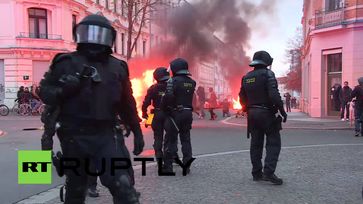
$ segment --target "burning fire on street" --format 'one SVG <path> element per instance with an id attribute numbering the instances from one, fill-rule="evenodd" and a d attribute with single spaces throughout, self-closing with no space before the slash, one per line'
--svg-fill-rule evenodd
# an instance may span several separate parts
<path id="1" fill-rule="evenodd" d="M 239 96 L 237 100 L 236 101 L 233 97 L 232 101 L 232 105 L 234 110 L 241 110 L 242 108 L 242 107 L 239 101 Z"/>

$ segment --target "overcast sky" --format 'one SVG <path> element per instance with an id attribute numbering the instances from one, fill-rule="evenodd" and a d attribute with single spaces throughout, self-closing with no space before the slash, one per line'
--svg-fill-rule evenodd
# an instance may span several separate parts
<path id="1" fill-rule="evenodd" d="M 265 20 L 264 24 L 272 26 L 269 29 L 261 31 L 258 27 L 254 28 L 254 26 L 250 25 L 252 29 L 252 37 L 250 43 L 251 49 L 248 50 L 248 55 L 252 57 L 254 52 L 260 50 L 265 50 L 269 52 L 274 59 L 274 63 L 272 69 L 276 74 L 277 76 L 281 76 L 285 74 L 289 68 L 289 64 L 286 63 L 286 59 L 285 52 L 287 46 L 287 42 L 289 38 L 293 38 L 296 32 L 296 30 L 301 24 L 302 12 L 303 4 L 303 0 L 277 0 L 275 10 L 276 10 L 274 15 Z M 266 21 L 271 21 L 267 24 Z"/>

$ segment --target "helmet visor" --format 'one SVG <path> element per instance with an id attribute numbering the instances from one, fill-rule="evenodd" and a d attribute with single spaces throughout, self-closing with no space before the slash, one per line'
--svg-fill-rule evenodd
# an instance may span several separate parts
<path id="1" fill-rule="evenodd" d="M 103 45 L 107 46 L 112 47 L 113 43 L 113 33 L 111 29 L 103 27 L 96 25 L 84 25 L 82 24 L 77 26 L 76 31 L 76 43 L 87 43 Z"/>

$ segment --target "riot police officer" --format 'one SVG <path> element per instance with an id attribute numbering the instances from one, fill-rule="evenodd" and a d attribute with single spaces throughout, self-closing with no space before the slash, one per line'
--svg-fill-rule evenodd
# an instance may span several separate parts
<path id="1" fill-rule="evenodd" d="M 132 92 L 127 63 L 112 56 L 112 48 L 116 35 L 116 31 L 105 17 L 97 15 L 89 15 L 74 27 L 73 33 L 77 46 L 77 51 L 70 53 L 64 53 L 56 55 L 53 60 L 50 68 L 41 82 L 41 98 L 46 104 L 55 107 L 61 107 L 57 120 L 60 125 L 57 131 L 64 158 L 77 158 L 81 165 L 75 171 L 66 171 L 66 189 L 65 204 L 72 204 L 84 203 L 87 187 L 87 174 L 85 167 L 89 166 L 88 160 L 94 162 L 98 171 L 102 171 L 103 163 L 102 159 L 105 159 L 105 172 L 99 176 L 102 184 L 108 188 L 113 197 L 113 203 L 139 203 L 138 195 L 133 186 L 133 179 L 128 169 L 116 169 L 112 175 L 110 158 L 129 158 L 124 141 L 115 138 L 115 128 L 118 116 L 127 121 L 134 135 L 134 154 L 138 155 L 143 151 L 144 141 L 137 114 L 136 105 Z"/>
<path id="2" fill-rule="evenodd" d="M 160 106 L 162 98 L 165 94 L 166 87 L 167 85 L 167 81 L 170 77 L 169 73 L 165 67 L 159 67 L 153 72 L 153 76 L 157 83 L 152 85 L 147 91 L 147 95 L 145 97 L 142 107 L 142 117 L 147 120 L 148 116 L 147 111 L 148 106 L 152 104 L 154 108 L 152 111 L 154 113 L 154 117 L 152 123 L 152 128 L 154 132 L 154 145 L 153 145 L 155 152 L 155 157 L 159 160 L 163 158 L 164 125 L 166 118 L 164 111 L 162 111 Z"/>
<path id="3" fill-rule="evenodd" d="M 286 122 L 287 116 L 279 93 L 277 81 L 273 72 L 268 67 L 272 65 L 273 59 L 267 51 L 259 51 L 254 54 L 253 60 L 249 65 L 255 69 L 247 73 L 242 79 L 241 87 L 239 95 L 241 104 L 248 111 L 248 138 L 251 133 L 251 139 L 250 154 L 252 165 L 252 175 L 254 181 L 264 180 L 280 186 L 284 181 L 275 175 L 275 171 L 281 147 L 281 139 L 280 135 L 281 125 L 281 121 Z M 266 134 L 266 155 L 263 168 L 261 161 L 263 150 L 264 138 Z"/>
<path id="4" fill-rule="evenodd" d="M 165 148 L 164 171 L 167 172 L 173 172 L 172 163 L 177 154 L 177 147 L 178 133 L 180 138 L 182 149 L 183 159 L 182 163 L 186 164 L 193 161 L 192 154 L 192 149 L 190 135 L 190 131 L 192 127 L 192 120 L 193 122 L 192 113 L 193 110 L 192 105 L 193 97 L 196 85 L 196 82 L 190 78 L 190 73 L 188 69 L 188 64 L 186 60 L 178 58 L 169 63 L 173 77 L 167 82 L 167 87 L 165 97 L 163 98 L 162 105 L 163 109 L 167 112 L 168 116 L 165 125 L 166 137 L 167 143 Z"/>

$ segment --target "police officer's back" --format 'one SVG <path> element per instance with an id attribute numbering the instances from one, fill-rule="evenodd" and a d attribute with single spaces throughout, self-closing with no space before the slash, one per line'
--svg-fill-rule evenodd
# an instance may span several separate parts
<path id="1" fill-rule="evenodd" d="M 192 125 L 193 97 L 196 85 L 195 81 L 189 77 L 188 64 L 184 59 L 179 58 L 174 60 L 170 63 L 170 66 L 173 76 L 168 82 L 167 87 L 166 94 L 163 100 L 163 109 L 169 113 L 169 120 L 167 120 L 165 129 L 166 133 L 165 137 L 168 141 L 166 146 L 164 167 L 166 171 L 172 171 L 172 163 L 174 158 L 177 153 L 177 137 L 179 132 L 179 134 L 182 147 L 183 159 L 183 164 L 192 161 L 192 149 L 190 137 L 190 132 Z"/>
<path id="2" fill-rule="evenodd" d="M 283 117 L 285 123 L 287 116 L 283 107 L 283 103 L 280 96 L 276 79 L 273 72 L 269 69 L 267 67 L 271 65 L 273 60 L 267 52 L 263 51 L 259 51 L 254 54 L 253 60 L 250 65 L 250 66 L 255 68 L 245 75 L 242 80 L 240 94 L 239 93 L 241 105 L 248 110 L 248 134 L 252 135 L 251 144 L 251 148 L 250 152 L 251 156 L 251 161 L 253 166 L 252 170 L 252 174 L 255 181 L 262 180 L 270 181 L 275 184 L 282 184 L 282 179 L 280 179 L 274 174 L 278 159 L 281 147 L 281 140 L 279 131 L 281 130 L 281 117 L 276 117 L 275 114 L 279 112 Z M 266 133 L 266 155 L 265 162 L 263 167 L 261 162 L 263 149 L 264 139 Z"/>
<path id="3" fill-rule="evenodd" d="M 153 105 L 153 109 L 154 117 L 152 123 L 152 128 L 154 132 L 154 144 L 155 156 L 158 160 L 163 158 L 164 125 L 166 118 L 165 112 L 161 110 L 161 102 L 162 98 L 165 94 L 167 83 L 170 77 L 169 73 L 165 67 L 159 67 L 154 71 L 153 76 L 157 83 L 152 85 L 147 91 L 147 95 L 145 97 L 142 107 L 142 117 L 146 119 L 148 118 L 147 110 L 148 106 Z"/>
<path id="4" fill-rule="evenodd" d="M 115 170 L 115 176 L 111 174 L 110 164 L 111 158 L 129 158 L 128 152 L 123 151 L 126 147 L 123 142 L 115 140 L 115 127 L 118 116 L 127 121 L 134 134 L 135 141 L 134 154 L 138 155 L 142 152 L 144 144 L 143 138 L 137 115 L 135 100 L 132 95 L 131 84 L 128 73 L 128 68 L 126 63 L 111 56 L 113 44 L 117 33 L 105 17 L 97 15 L 88 15 L 74 29 L 74 34 L 77 44 L 77 52 L 59 54 L 55 56 L 49 71 L 41 82 L 40 96 L 47 105 L 59 107 L 60 112 L 57 120 L 61 123 L 57 132 L 64 156 L 79 159 L 81 166 L 78 170 L 79 175 L 73 171 L 66 172 L 66 183 L 67 189 L 64 203 L 84 203 L 87 186 L 87 173 L 83 171 L 86 164 L 84 159 L 88 159 L 100 165 L 101 159 L 106 159 L 106 169 L 100 177 L 102 184 L 108 187 L 113 197 L 114 203 L 139 203 L 137 194 L 132 185 L 132 177 L 128 170 Z M 97 164 L 97 171 L 102 172 L 101 166 Z"/>

